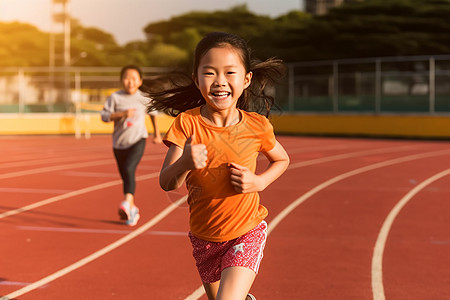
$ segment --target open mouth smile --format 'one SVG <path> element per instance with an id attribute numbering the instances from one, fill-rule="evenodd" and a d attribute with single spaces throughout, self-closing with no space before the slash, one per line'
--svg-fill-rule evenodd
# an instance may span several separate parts
<path id="1" fill-rule="evenodd" d="M 220 99 L 220 98 L 224 98 L 228 97 L 231 93 L 229 92 L 214 92 L 210 94 L 214 95 L 213 96 Z"/>

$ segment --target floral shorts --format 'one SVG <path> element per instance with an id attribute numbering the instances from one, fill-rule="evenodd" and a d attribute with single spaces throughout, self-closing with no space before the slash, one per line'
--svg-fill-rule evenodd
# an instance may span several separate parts
<path id="1" fill-rule="evenodd" d="M 259 266 L 263 256 L 263 251 L 267 237 L 267 223 L 263 220 L 259 225 L 245 234 L 233 240 L 222 242 L 212 242 L 203 240 L 196 237 L 189 233 L 193 249 L 193 255 L 202 281 L 206 283 L 212 283 L 220 280 L 222 271 L 229 267 L 239 266 L 248 268 L 258 273 Z"/>

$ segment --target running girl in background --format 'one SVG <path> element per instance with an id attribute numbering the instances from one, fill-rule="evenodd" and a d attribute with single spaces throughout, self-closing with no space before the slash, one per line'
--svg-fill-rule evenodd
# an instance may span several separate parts
<path id="1" fill-rule="evenodd" d="M 101 113 L 101 117 L 104 122 L 109 122 L 114 121 L 113 142 L 113 150 L 117 164 L 123 183 L 124 200 L 120 203 L 119 210 L 119 215 L 122 220 L 125 220 L 127 225 L 135 226 L 140 217 L 139 210 L 134 201 L 134 197 L 136 185 L 135 180 L 135 171 L 143 155 L 148 135 L 147 129 L 145 124 L 146 118 L 146 106 L 148 100 L 139 89 L 143 83 L 142 72 L 138 66 L 129 65 L 122 68 L 120 76 L 123 89 L 112 94 L 107 100 Z M 162 141 L 156 118 L 156 114 L 153 111 L 150 116 L 154 130 L 154 143 L 161 143 Z"/>
<path id="2" fill-rule="evenodd" d="M 177 189 L 186 181 L 190 211 L 190 237 L 193 248 L 193 255 L 208 298 L 225 300 L 256 299 L 249 292 L 259 268 L 267 235 L 267 225 L 264 220 L 268 213 L 266 208 L 260 204 L 258 192 L 262 191 L 285 171 L 289 163 L 288 155 L 275 138 L 272 126 L 266 117 L 273 103 L 273 98 L 265 94 L 265 87 L 281 78 L 284 72 L 284 66 L 280 60 L 272 59 L 258 63 L 251 60 L 249 48 L 243 39 L 232 34 L 216 32 L 206 35 L 198 44 L 195 53 L 193 75 L 188 77 L 175 74 L 167 75 L 167 83 L 173 85 L 170 89 L 150 92 L 151 100 L 148 111 L 161 110 L 177 117 L 164 138 L 164 142 L 169 148 L 160 175 L 160 186 L 167 191 Z M 255 173 L 257 156 L 261 151 L 269 161 L 267 168 L 260 174 Z M 266 114 L 264 116 L 253 111 Z"/>

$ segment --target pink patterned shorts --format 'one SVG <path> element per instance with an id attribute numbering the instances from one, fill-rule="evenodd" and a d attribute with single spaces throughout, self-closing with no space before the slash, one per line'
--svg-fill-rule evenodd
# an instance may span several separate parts
<path id="1" fill-rule="evenodd" d="M 245 234 L 233 240 L 222 242 L 212 242 L 203 240 L 196 237 L 189 233 L 193 249 L 193 255 L 202 281 L 206 283 L 212 283 L 220 280 L 222 271 L 229 267 L 239 266 L 248 268 L 258 273 L 260 263 L 262 259 L 267 236 L 267 223 L 263 220 L 259 225 Z"/>

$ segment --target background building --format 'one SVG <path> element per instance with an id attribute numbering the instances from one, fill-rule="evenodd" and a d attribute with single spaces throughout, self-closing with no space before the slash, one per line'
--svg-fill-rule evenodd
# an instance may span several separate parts
<path id="1" fill-rule="evenodd" d="M 322 15 L 327 13 L 329 9 L 340 5 L 347 2 L 353 2 L 358 0 L 306 0 L 305 1 L 305 11 L 308 13 L 315 15 Z"/>

